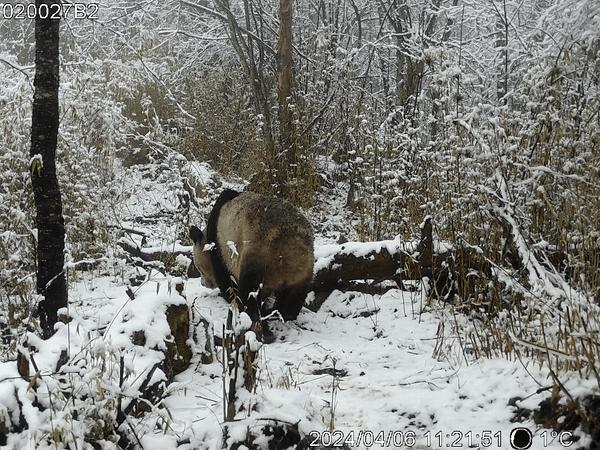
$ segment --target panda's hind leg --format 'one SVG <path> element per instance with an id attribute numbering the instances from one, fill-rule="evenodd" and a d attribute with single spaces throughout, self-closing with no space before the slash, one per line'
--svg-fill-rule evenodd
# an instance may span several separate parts
<path id="1" fill-rule="evenodd" d="M 307 286 L 301 285 L 303 286 L 286 286 L 277 290 L 276 295 L 275 310 L 277 308 L 285 321 L 295 320 L 300 313 L 309 290 Z"/>

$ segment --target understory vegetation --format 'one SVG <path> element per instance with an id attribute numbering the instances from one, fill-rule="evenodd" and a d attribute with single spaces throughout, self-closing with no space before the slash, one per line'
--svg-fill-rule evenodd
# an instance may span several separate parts
<path id="1" fill-rule="evenodd" d="M 65 20 L 61 25 L 60 124 L 57 161 L 65 214 L 67 275 L 71 286 L 95 274 L 154 286 L 173 297 L 172 277 L 184 276 L 189 262 L 174 250 L 176 244 L 188 245 L 187 226 L 201 223 L 221 188 L 231 186 L 284 195 L 305 211 L 322 242 L 399 240 L 418 241 L 424 220 L 430 217 L 436 244 L 453 252 L 452 288 L 438 293 L 435 279 L 425 279 L 426 294 L 419 307 L 439 317 L 434 357 L 458 365 L 499 357 L 549 371 L 549 379 L 535 381 L 548 394 L 547 403 L 532 413 L 537 422 L 557 430 L 582 427 L 597 449 L 600 441 L 600 140 L 600 3 L 596 0 L 485 1 L 439 0 L 298 0 L 293 3 L 293 90 L 286 100 L 292 127 L 283 128 L 278 90 L 278 4 L 259 0 L 100 3 L 100 20 Z M 0 320 L 0 355 L 5 362 L 34 352 L 39 325 L 35 316 L 35 222 L 29 170 L 34 35 L 31 21 L 5 20 L 0 21 Z M 103 441 L 134 447 L 141 430 L 132 431 L 123 410 L 133 415 L 151 411 L 158 427 L 169 428 L 169 412 L 160 407 L 170 387 L 143 399 L 140 377 L 128 393 L 132 407 L 122 408 L 124 382 L 137 366 L 119 359 L 120 343 L 97 347 L 92 337 L 65 370 L 41 378 L 55 394 L 47 404 L 49 418 L 77 424 L 69 430 L 48 427 L 48 439 L 56 445 Z M 171 254 L 149 265 L 123 251 L 119 243 L 124 237 L 141 241 L 142 237 Z M 162 186 L 155 197 L 147 195 L 139 209 L 132 209 L 133 189 L 153 191 Z M 333 370 L 329 422 L 334 429 L 337 372 Z M 587 393 L 573 392 L 565 380 L 575 378 L 593 386 Z M 290 425 L 284 437 L 297 445 L 301 432 Z M 291 368 L 282 385 L 291 390 L 298 386 Z M 192 349 L 207 349 L 205 339 L 199 336 Z M 235 342 L 228 342 L 226 361 L 236 352 Z M 8 413 L 0 407 L 0 436 Z M 269 374 L 267 360 L 258 375 Z"/>

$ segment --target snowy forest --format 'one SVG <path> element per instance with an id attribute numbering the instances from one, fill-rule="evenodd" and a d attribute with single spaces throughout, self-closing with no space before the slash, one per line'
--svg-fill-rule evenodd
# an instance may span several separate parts
<path id="1" fill-rule="evenodd" d="M 600 2 L 596 0 L 81 0 L 10 0 L 0 4 L 0 447 L 10 449 L 220 449 L 397 448 L 600 449 Z M 262 337 L 260 323 L 243 311 L 247 300 L 215 290 L 197 262 L 194 230 L 207 229 L 209 252 L 213 205 L 227 189 L 257 193 L 306 218 L 314 235 L 314 271 L 299 316 L 285 322 L 275 309 L 265 320 L 273 339 Z M 228 241 L 232 261 L 243 243 Z"/>

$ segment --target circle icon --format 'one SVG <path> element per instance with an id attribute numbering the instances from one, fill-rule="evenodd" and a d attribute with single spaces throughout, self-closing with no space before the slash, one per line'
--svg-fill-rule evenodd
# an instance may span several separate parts
<path id="1" fill-rule="evenodd" d="M 510 434 L 510 443 L 512 448 L 518 450 L 525 450 L 530 448 L 532 444 L 533 438 L 533 434 L 529 429 L 522 427 L 517 427 L 512 430 Z"/>

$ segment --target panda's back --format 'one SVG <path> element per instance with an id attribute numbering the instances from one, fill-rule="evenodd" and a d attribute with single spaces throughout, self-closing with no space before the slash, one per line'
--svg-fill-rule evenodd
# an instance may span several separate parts
<path id="1" fill-rule="evenodd" d="M 219 243 L 225 255 L 231 251 L 229 242 L 233 242 L 239 255 L 237 259 L 231 258 L 227 263 L 234 274 L 239 276 L 239 266 L 245 257 L 264 267 L 266 282 L 274 287 L 284 284 L 291 285 L 306 281 L 312 277 L 314 258 L 313 242 L 314 242 L 312 227 L 306 218 L 291 204 L 280 199 L 272 198 L 251 192 L 243 192 L 223 206 L 219 219 L 218 231 Z"/>
<path id="2" fill-rule="evenodd" d="M 303 239 L 306 245 L 312 247 L 313 243 L 313 234 L 311 225 L 305 217 L 292 205 L 286 201 L 261 195 L 253 192 L 243 192 L 224 206 L 219 218 L 219 230 L 231 230 L 233 234 L 242 234 L 246 237 L 258 239 L 264 243 L 280 236 L 297 236 Z"/>

